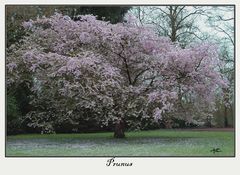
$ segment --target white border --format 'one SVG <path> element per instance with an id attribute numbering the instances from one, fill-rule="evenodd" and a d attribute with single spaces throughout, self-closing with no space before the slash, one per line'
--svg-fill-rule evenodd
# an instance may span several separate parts
<path id="1" fill-rule="evenodd" d="M 227 1 L 225 0 L 187 0 L 183 1 L 177 0 L 171 0 L 171 2 L 164 0 L 141 0 L 143 1 L 135 0 L 123 0 L 119 1 L 101 0 L 90 0 L 86 1 L 74 0 L 63 0 L 59 1 L 55 0 L 40 0 L 36 1 L 24 0 L 2 0 L 0 3 L 0 77 L 0 153 L 0 174 L 13 175 L 46 175 L 50 174 L 55 175 L 68 175 L 76 174 L 74 175 L 97 174 L 122 174 L 162 174 L 166 175 L 171 174 L 198 175 L 206 174 L 229 175 L 234 175 L 240 172 L 239 167 L 240 163 L 239 134 L 240 123 L 239 122 L 238 115 L 240 112 L 238 106 L 240 105 L 238 101 L 240 95 L 238 90 L 240 86 L 239 77 L 239 73 L 240 67 L 238 58 L 239 54 L 238 50 L 236 48 L 236 126 L 236 158 L 119 158 L 120 161 L 133 162 L 133 167 L 109 167 L 105 166 L 107 158 L 5 158 L 5 99 L 5 74 L 4 70 L 5 60 L 5 37 L 4 20 L 5 4 L 16 4 L 101 4 L 173 4 L 236 4 L 236 47 L 239 48 L 240 39 L 238 35 L 240 27 L 238 23 L 240 14 L 240 1 L 236 0 Z"/>

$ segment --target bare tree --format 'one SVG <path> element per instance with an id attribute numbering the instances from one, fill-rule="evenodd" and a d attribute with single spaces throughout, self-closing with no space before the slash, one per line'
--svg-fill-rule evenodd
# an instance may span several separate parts
<path id="1" fill-rule="evenodd" d="M 155 29 L 158 34 L 162 36 L 166 36 L 170 38 L 172 42 L 179 42 L 183 48 L 188 44 L 194 40 L 202 40 L 206 39 L 203 34 L 199 35 L 201 31 L 196 21 L 199 16 L 204 14 L 207 9 L 197 6 L 191 6 L 193 7 L 185 6 L 174 6 L 164 6 L 142 7 L 136 7 L 131 10 L 131 13 L 136 16 L 139 21 L 139 25 L 152 25 Z"/>
<path id="2" fill-rule="evenodd" d="M 223 100 L 228 105 L 222 105 L 223 107 L 224 126 L 227 127 L 229 126 L 228 116 L 233 116 L 234 106 L 234 88 L 235 82 L 234 57 L 234 49 L 235 45 L 234 34 L 234 6 L 215 6 L 217 7 L 212 7 L 211 12 L 211 13 L 208 17 L 208 22 L 214 31 L 215 31 L 213 36 L 212 34 L 212 38 L 220 47 L 220 58 L 223 62 L 224 64 L 223 66 L 219 66 L 221 73 L 223 73 L 228 80 L 230 85 L 230 88 L 226 89 L 224 89 L 224 96 Z"/>

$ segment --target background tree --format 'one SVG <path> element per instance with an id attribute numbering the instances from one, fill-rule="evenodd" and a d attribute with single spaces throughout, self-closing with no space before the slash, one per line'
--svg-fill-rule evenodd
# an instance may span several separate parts
<path id="1" fill-rule="evenodd" d="M 213 28 L 214 33 L 210 36 L 208 37 L 210 38 L 220 45 L 220 58 L 224 64 L 223 66 L 219 66 L 219 68 L 222 73 L 228 79 L 229 83 L 229 88 L 225 89 L 224 90 L 224 101 L 220 101 L 219 104 L 219 109 L 221 113 L 220 112 L 215 115 L 221 115 L 224 120 L 223 121 L 223 125 L 221 126 L 228 127 L 232 125 L 233 125 L 234 107 L 234 93 L 235 79 L 234 60 L 235 62 L 234 55 L 234 49 L 235 45 L 234 36 L 234 7 L 232 6 L 226 6 L 224 7 L 220 6 L 216 6 L 218 7 L 213 7 L 207 17 L 207 19 L 211 28 Z"/>
<path id="2" fill-rule="evenodd" d="M 194 41 L 198 40 L 202 40 L 206 37 L 198 34 L 200 31 L 198 21 L 195 19 L 198 19 L 200 15 L 204 15 L 206 10 L 203 6 L 177 6 L 171 5 L 169 6 L 154 6 L 144 7 L 146 6 L 135 7 L 130 10 L 130 13 L 134 15 L 139 21 L 140 25 L 151 25 L 156 31 L 160 36 L 166 36 L 170 38 L 172 42 L 177 42 L 183 47 L 184 47 Z"/>

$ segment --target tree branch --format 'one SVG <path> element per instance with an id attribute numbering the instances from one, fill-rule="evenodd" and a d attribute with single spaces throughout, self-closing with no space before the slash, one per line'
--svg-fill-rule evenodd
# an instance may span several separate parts
<path id="1" fill-rule="evenodd" d="M 133 81 L 133 86 L 137 81 L 138 77 L 142 75 L 142 74 L 148 70 L 150 69 L 145 69 L 141 71 L 136 75 L 136 76 Z"/>
<path id="2" fill-rule="evenodd" d="M 217 31 L 222 32 L 227 35 L 232 44 L 234 45 L 234 42 L 232 38 L 229 33 L 225 31 L 225 30 L 218 26 L 215 26 L 215 27 Z M 217 29 L 218 29 L 219 30 L 217 30 Z"/>

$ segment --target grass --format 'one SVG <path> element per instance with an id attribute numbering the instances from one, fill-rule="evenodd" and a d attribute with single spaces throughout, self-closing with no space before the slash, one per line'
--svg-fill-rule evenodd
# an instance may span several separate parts
<path id="1" fill-rule="evenodd" d="M 6 156 L 110 156 L 108 157 L 117 156 L 234 156 L 234 132 L 218 131 L 195 131 L 173 130 L 156 130 L 152 131 L 127 132 L 125 139 L 113 139 L 113 133 L 100 133 L 78 134 L 63 134 L 41 135 L 37 134 L 25 135 L 8 136 L 6 144 Z M 210 151 L 214 148 L 220 148 L 222 152 L 218 152 L 214 154 Z"/>

